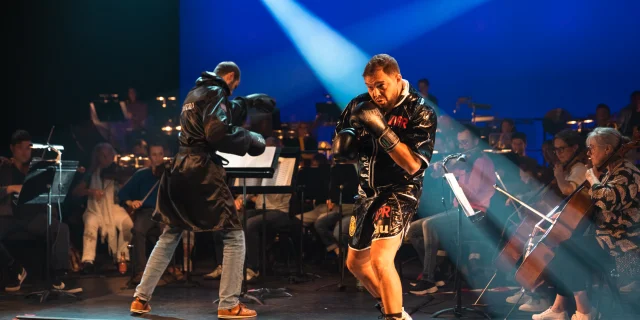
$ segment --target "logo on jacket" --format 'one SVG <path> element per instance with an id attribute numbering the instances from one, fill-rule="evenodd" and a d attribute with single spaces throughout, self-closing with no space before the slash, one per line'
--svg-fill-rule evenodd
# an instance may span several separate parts
<path id="1" fill-rule="evenodd" d="M 388 123 L 389 126 L 396 127 L 400 127 L 404 129 L 406 129 L 407 123 L 408 123 L 408 119 L 404 117 L 400 116 L 393 115 L 389 120 Z"/>
<path id="2" fill-rule="evenodd" d="M 356 218 L 355 216 L 351 216 L 350 220 L 349 231 L 349 236 L 352 237 L 354 236 L 356 229 Z"/>
<path id="3" fill-rule="evenodd" d="M 383 206 L 377 210 L 374 221 L 378 221 L 382 218 L 389 218 L 389 214 L 391 210 L 391 208 L 387 205 L 385 205 Z"/>

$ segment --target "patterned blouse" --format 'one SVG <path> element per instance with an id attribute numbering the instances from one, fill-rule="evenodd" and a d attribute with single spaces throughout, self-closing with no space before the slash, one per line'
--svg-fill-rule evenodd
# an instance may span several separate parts
<path id="1" fill-rule="evenodd" d="M 601 179 L 602 183 L 593 185 L 590 192 L 595 205 L 600 209 L 596 214 L 596 239 L 602 248 L 609 251 L 611 256 L 616 256 L 639 248 L 640 242 L 640 170 L 633 164 L 627 160 L 621 160 L 612 172 Z"/>

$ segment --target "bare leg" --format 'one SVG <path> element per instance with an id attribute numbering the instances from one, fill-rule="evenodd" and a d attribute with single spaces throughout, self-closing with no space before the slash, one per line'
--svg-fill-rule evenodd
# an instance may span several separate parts
<path id="1" fill-rule="evenodd" d="M 584 291 L 574 292 L 574 296 L 576 303 L 576 307 L 577 311 L 583 314 L 589 314 L 591 311 L 591 306 L 586 291 L 582 290 Z"/>
<path id="2" fill-rule="evenodd" d="M 565 310 L 566 297 L 559 295 L 557 295 L 553 305 L 551 308 L 552 311 L 557 313 L 566 311 Z"/>
<path id="3" fill-rule="evenodd" d="M 377 240 L 372 242 L 371 253 L 371 260 L 373 268 L 379 282 L 379 289 L 385 310 L 385 314 L 391 314 L 402 313 L 402 285 L 398 274 L 395 268 L 394 259 L 402 240 L 401 235 L 396 237 Z"/>
<path id="4" fill-rule="evenodd" d="M 357 251 L 349 248 L 346 263 L 348 268 L 357 279 L 361 281 L 364 286 L 374 298 L 381 298 L 379 287 L 380 289 L 379 281 L 372 267 L 370 254 L 371 250 L 369 249 L 361 251 Z"/>

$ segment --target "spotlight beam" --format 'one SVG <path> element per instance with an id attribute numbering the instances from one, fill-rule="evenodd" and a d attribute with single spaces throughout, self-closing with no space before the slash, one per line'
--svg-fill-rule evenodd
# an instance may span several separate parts
<path id="1" fill-rule="evenodd" d="M 342 108 L 357 94 L 365 90 L 361 75 L 362 69 L 368 60 L 368 55 L 361 50 L 306 9 L 294 1 L 290 0 L 261 0 L 277 21 L 321 82 Z"/>

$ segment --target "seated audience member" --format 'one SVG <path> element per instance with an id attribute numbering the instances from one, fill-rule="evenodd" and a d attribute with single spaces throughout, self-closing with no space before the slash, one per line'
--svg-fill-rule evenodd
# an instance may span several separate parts
<path id="1" fill-rule="evenodd" d="M 640 91 L 634 91 L 630 97 L 630 103 L 620 111 L 617 121 L 617 125 L 618 129 L 622 135 L 629 137 L 633 135 L 633 127 L 640 125 Z"/>
<path id="2" fill-rule="evenodd" d="M 300 169 L 298 183 L 305 186 L 305 202 L 310 201 L 310 205 L 314 208 L 312 210 L 304 212 L 304 215 L 295 215 L 298 222 L 301 218 L 305 218 L 303 222 L 305 226 L 310 226 L 323 214 L 328 212 L 327 203 L 329 190 L 330 174 L 331 169 L 325 156 L 321 154 L 315 154 L 309 167 Z"/>
<path id="3" fill-rule="evenodd" d="M 423 97 L 424 98 L 430 101 L 434 106 L 438 106 L 438 100 L 434 95 L 429 93 L 430 85 L 429 80 L 425 78 L 418 80 L 418 88 L 420 92 L 420 93 Z"/>
<path id="4" fill-rule="evenodd" d="M 598 127 L 607 127 L 616 128 L 617 124 L 611 120 L 611 112 L 609 106 L 605 104 L 598 104 L 596 108 L 595 115 L 595 126 Z"/>
<path id="5" fill-rule="evenodd" d="M 11 237 L 15 233 L 25 232 L 33 236 L 46 237 L 48 218 L 46 206 L 35 204 L 15 206 L 16 197 L 21 191 L 23 183 L 28 172 L 31 158 L 31 139 L 29 133 L 20 129 L 12 135 L 10 148 L 13 157 L 4 161 L 0 166 L 0 269 L 8 268 L 5 291 L 12 292 L 20 290 L 21 285 L 27 276 L 27 272 L 20 262 L 14 259 L 1 241 Z M 65 285 L 60 279 L 69 268 L 69 260 L 68 256 L 70 243 L 68 226 L 58 220 L 57 210 L 53 210 L 50 233 L 52 246 L 51 251 L 51 269 L 46 272 L 53 272 L 53 289 L 64 289 Z M 42 243 L 47 243 L 45 238 Z"/>
<path id="6" fill-rule="evenodd" d="M 148 233 L 154 229 L 159 229 L 161 234 L 162 225 L 150 219 L 155 211 L 159 180 L 165 170 L 164 161 L 164 150 L 162 146 L 157 144 L 150 144 L 149 149 L 150 167 L 145 168 L 138 170 L 122 188 L 118 194 L 120 204 L 131 212 L 134 218 L 133 233 L 133 252 L 136 262 L 136 266 L 134 282 L 139 282 L 147 262 L 146 247 L 146 241 Z"/>
<path id="7" fill-rule="evenodd" d="M 423 263 L 422 280 L 418 281 L 409 291 L 413 294 L 422 295 L 438 292 L 438 285 L 445 285 L 436 277 L 436 258 L 439 245 L 449 252 L 455 252 L 453 243 L 455 239 L 458 214 L 457 204 L 454 200 L 454 208 L 447 211 L 412 222 L 407 235 Z M 456 163 L 452 161 L 448 164 L 448 169 L 457 177 L 457 181 L 467 197 L 473 209 L 487 213 L 491 198 L 495 192 L 493 186 L 496 182 L 494 163 L 480 148 L 476 148 L 480 142 L 478 129 L 472 126 L 468 126 L 458 133 L 458 143 L 462 152 L 468 152 L 466 163 Z M 477 234 L 477 226 L 472 224 L 469 219 L 462 219 L 462 229 L 471 234 Z M 477 263 L 478 255 L 474 253 L 469 256 L 469 264 L 474 267 Z M 434 170 L 442 172 L 441 164 L 434 164 Z"/>
<path id="8" fill-rule="evenodd" d="M 331 169 L 330 190 L 329 199 L 326 200 L 326 207 L 327 211 L 321 214 L 315 221 L 314 226 L 321 240 L 325 246 L 327 252 L 334 252 L 338 254 L 341 246 L 347 243 L 348 234 L 343 234 L 342 238 L 343 244 L 338 244 L 339 232 L 339 220 L 342 219 L 343 230 L 348 228 L 350 222 L 350 218 L 353 214 L 355 199 L 357 192 L 359 179 L 354 164 L 337 164 Z M 341 193 L 342 192 L 342 216 L 340 213 L 338 204 L 339 204 Z M 341 191 L 339 186 L 344 187 Z"/>
<path id="9" fill-rule="evenodd" d="M 130 242 L 133 223 L 126 211 L 116 201 L 116 197 L 122 177 L 118 176 L 117 167 L 114 161 L 115 151 L 109 143 L 100 143 L 94 148 L 90 167 L 85 176 L 84 181 L 77 185 L 73 193 L 77 196 L 88 196 L 87 208 L 83 216 L 84 228 L 82 261 L 85 272 L 94 272 L 94 264 L 98 235 L 103 242 L 107 238 L 110 253 L 116 262 L 124 256 L 125 261 L 129 261 L 128 243 Z"/>

